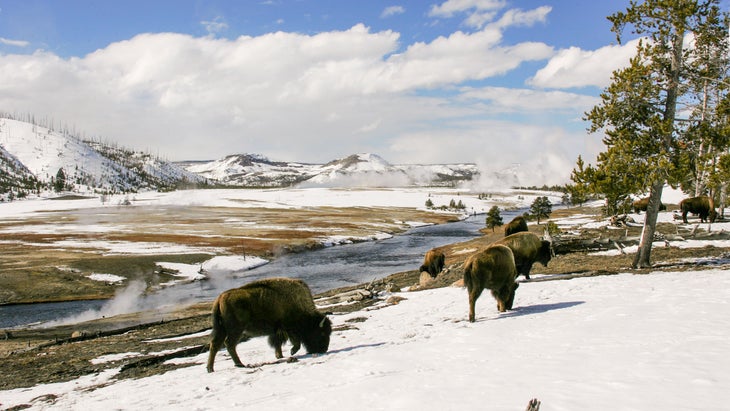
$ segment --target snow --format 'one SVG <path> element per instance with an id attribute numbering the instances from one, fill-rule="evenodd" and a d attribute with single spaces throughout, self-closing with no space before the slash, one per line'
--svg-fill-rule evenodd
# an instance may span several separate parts
<path id="1" fill-rule="evenodd" d="M 477 302 L 477 322 L 467 322 L 468 298 L 464 288 L 449 288 L 392 294 L 405 299 L 394 306 L 382 304 L 371 310 L 331 316 L 334 328 L 328 353 L 322 355 L 296 354 L 297 362 L 236 369 L 225 350 L 217 355 L 214 374 L 205 372 L 206 354 L 169 361 L 192 366 L 138 379 L 115 380 L 118 368 L 63 383 L 43 384 L 28 388 L 0 391 L 0 409 L 31 403 L 33 410 L 119 409 L 198 410 L 239 409 L 366 410 L 389 409 L 474 409 L 523 410 L 530 398 L 539 398 L 543 410 L 609 409 L 614 410 L 689 410 L 720 409 L 730 401 L 730 345 L 730 272 L 721 268 L 698 271 L 628 274 L 521 283 L 516 295 L 514 311 L 499 313 L 490 294 L 485 292 Z M 452 189 L 361 190 L 313 188 L 282 190 L 214 190 L 137 194 L 131 208 L 152 204 L 290 207 L 325 206 L 422 206 L 427 197 L 439 205 L 458 195 L 471 210 L 488 210 L 492 203 L 475 199 L 475 194 Z M 68 201 L 30 200 L 0 205 L 0 217 L 11 219 L 62 208 L 103 207 L 97 199 Z M 237 345 L 243 363 L 256 364 L 275 360 L 265 338 L 255 338 Z M 205 272 L 236 270 L 266 262 L 252 257 L 215 256 L 201 265 Z M 494 201 L 508 200 L 520 205 L 529 205 L 537 194 L 521 192 L 518 198 L 508 192 Z M 158 264 L 178 270 L 188 280 L 199 274 L 200 265 Z M 585 217 L 555 221 L 565 227 L 588 224 L 608 224 Z M 102 363 L 139 355 L 133 352 L 98 357 L 91 362 Z M 699 240 L 672 242 L 673 246 L 704 246 Z M 730 230 L 729 223 L 713 224 L 713 230 Z M 660 222 L 673 220 L 671 213 L 660 213 Z M 644 215 L 631 215 L 640 223 Z M 182 337 L 179 349 L 187 348 Z M 474 252 L 466 247 L 461 253 Z"/>
<path id="2" fill-rule="evenodd" d="M 105 274 L 93 273 L 87 277 L 91 279 L 91 280 L 109 283 L 118 283 L 123 282 L 127 279 L 124 277 L 112 274 Z"/>
<path id="3" fill-rule="evenodd" d="M 333 332 L 328 353 L 316 356 L 300 353 L 298 362 L 263 366 L 251 369 L 234 367 L 226 352 L 217 355 L 214 374 L 205 372 L 206 353 L 184 360 L 195 365 L 154 376 L 118 381 L 113 379 L 114 371 L 62 383 L 41 385 L 25 389 L 0 391 L 2 407 L 33 403 L 32 409 L 189 409 L 193 410 L 242 409 L 368 410 L 379 409 L 476 409 L 523 410 L 530 398 L 539 398 L 543 410 L 609 409 L 614 410 L 683 409 L 721 409 L 730 399 L 730 356 L 727 341 L 730 336 L 730 275 L 725 269 L 691 272 L 659 272 L 643 275 L 624 274 L 557 281 L 522 283 L 516 294 L 515 310 L 498 314 L 494 301 L 487 293 L 477 301 L 477 322 L 468 323 L 466 290 L 457 287 L 398 294 L 406 300 L 376 310 L 331 316 L 335 327 L 347 324 L 356 328 Z M 275 359 L 264 338 L 255 338 L 237 346 L 243 363 L 261 363 Z M 39 399 L 51 394 L 57 397 L 52 406 Z M 105 356 L 95 361 L 113 360 Z"/>

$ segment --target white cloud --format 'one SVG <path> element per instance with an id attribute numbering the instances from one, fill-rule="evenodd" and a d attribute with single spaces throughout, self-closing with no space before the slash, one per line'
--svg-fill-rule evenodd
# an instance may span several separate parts
<path id="1" fill-rule="evenodd" d="M 387 18 L 396 15 L 402 14 L 406 11 L 404 7 L 400 6 L 390 6 L 385 8 L 381 14 L 380 18 Z"/>
<path id="2" fill-rule="evenodd" d="M 392 162 L 413 162 L 422 157 L 432 162 L 474 161 L 485 136 L 496 136 L 510 143 L 514 141 L 513 131 L 524 127 L 509 122 L 461 121 L 472 116 L 481 116 L 485 105 L 501 111 L 544 111 L 577 109 L 584 101 L 576 95 L 481 88 L 459 89 L 464 82 L 483 80 L 509 72 L 525 62 L 545 60 L 554 55 L 553 48 L 543 43 L 529 42 L 503 45 L 501 26 L 494 23 L 475 33 L 457 32 L 429 41 L 402 45 L 399 33 L 388 30 L 373 32 L 361 24 L 342 31 L 331 31 L 310 35 L 280 31 L 257 36 L 243 36 L 231 39 L 170 33 L 143 34 L 113 44 L 82 57 L 64 58 L 42 50 L 29 55 L 0 54 L 0 106 L 8 111 L 29 112 L 70 124 L 92 136 L 100 136 L 130 148 L 153 151 L 172 159 L 212 159 L 236 152 L 256 152 L 277 160 L 323 162 L 356 152 L 375 152 Z M 544 126 L 530 126 L 525 133 L 525 147 L 539 149 Z M 508 149 L 502 158 L 531 156 L 522 150 Z M 531 20 L 512 16 L 509 25 Z M 559 144 L 550 149 L 554 156 L 562 156 Z M 464 134 L 457 139 L 452 132 L 456 126 Z M 554 104 L 535 107 L 538 99 Z M 535 160 L 546 154 L 533 154 Z"/>
<path id="3" fill-rule="evenodd" d="M 561 50 L 548 62 L 546 66 L 538 71 L 535 76 L 528 80 L 528 84 L 539 87 L 552 88 L 565 88 L 591 86 L 606 87 L 610 82 L 612 71 L 627 66 L 631 57 L 636 54 L 636 48 L 639 40 L 635 39 L 622 45 L 612 45 L 603 47 L 593 51 L 588 51 L 573 47 Z"/>
<path id="4" fill-rule="evenodd" d="M 1 44 L 18 47 L 25 47 L 29 46 L 30 43 L 28 41 L 20 40 L 14 40 L 1 37 L 0 38 L 0 44 Z"/>
<path id="5" fill-rule="evenodd" d="M 461 95 L 461 99 L 477 99 L 489 102 L 490 110 L 502 112 L 549 111 L 558 112 L 562 111 L 573 112 L 584 112 L 599 102 L 599 98 L 581 94 L 558 91 L 550 91 L 496 87 L 485 87 L 483 88 L 463 88 Z"/>
<path id="6" fill-rule="evenodd" d="M 471 10 L 475 10 L 480 13 L 502 9 L 506 6 L 506 1 L 502 0 L 448 0 L 439 5 L 433 5 L 429 12 L 429 16 L 450 18 L 459 13 L 463 13 Z"/>
<path id="7" fill-rule="evenodd" d="M 209 35 L 214 35 L 222 32 L 228 29 L 228 24 L 224 21 L 222 17 L 218 16 L 211 21 L 201 21 L 201 23 L 205 28 Z"/>

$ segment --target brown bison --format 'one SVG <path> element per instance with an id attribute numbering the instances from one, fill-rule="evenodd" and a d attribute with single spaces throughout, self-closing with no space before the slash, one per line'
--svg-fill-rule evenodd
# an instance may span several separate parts
<path id="1" fill-rule="evenodd" d="M 683 199 L 679 205 L 682 215 L 682 219 L 684 223 L 688 223 L 687 218 L 688 213 L 698 214 L 701 222 L 707 222 L 709 216 L 709 222 L 713 223 L 717 216 L 714 206 L 714 201 L 711 197 L 705 196 L 699 196 Z"/>
<path id="2" fill-rule="evenodd" d="M 528 228 L 526 220 L 523 216 L 518 216 L 513 219 L 507 224 L 506 223 L 504 231 L 505 237 L 515 233 L 520 232 L 524 232 L 528 231 Z"/>
<path id="3" fill-rule="evenodd" d="M 534 262 L 540 262 L 545 268 L 552 257 L 551 243 L 545 240 L 541 240 L 536 234 L 528 232 L 519 232 L 503 238 L 493 243 L 504 245 L 510 248 L 514 256 L 516 268 L 519 275 L 524 275 L 526 279 L 530 279 L 529 273 Z"/>
<path id="4" fill-rule="evenodd" d="M 276 357 L 283 358 L 281 346 L 288 338 L 292 343 L 291 355 L 295 354 L 303 343 L 308 353 L 325 353 L 328 349 L 331 331 L 331 321 L 324 315 L 316 310 L 309 287 L 302 280 L 283 278 L 271 278 L 253 282 L 238 288 L 229 290 L 220 294 L 212 305 L 212 327 L 210 349 L 207 365 L 208 372 L 213 372 L 213 366 L 216 354 L 224 343 L 235 365 L 239 367 L 243 366 L 235 350 L 236 346 L 242 337 L 268 336 L 270 345 L 274 348 Z"/>
<path id="5" fill-rule="evenodd" d="M 646 197 L 644 198 L 638 199 L 633 202 L 632 205 L 634 212 L 638 214 L 642 211 L 646 212 L 648 205 L 649 199 L 650 198 Z M 664 211 L 666 210 L 666 206 L 662 203 L 660 203 L 660 207 L 659 209 L 660 211 Z"/>
<path id="6" fill-rule="evenodd" d="M 443 252 L 431 249 L 427 252 L 424 257 L 423 265 L 420 266 L 420 272 L 428 272 L 432 278 L 435 278 L 443 269 L 445 262 L 445 256 Z"/>
<path id="7" fill-rule="evenodd" d="M 515 280 L 517 274 L 512 251 L 504 245 L 493 245 L 469 257 L 464 264 L 464 283 L 468 291 L 469 301 L 469 322 L 475 322 L 475 304 L 484 289 L 489 289 L 497 302 L 498 312 L 511 311 L 514 300 L 515 292 L 519 285 Z"/>

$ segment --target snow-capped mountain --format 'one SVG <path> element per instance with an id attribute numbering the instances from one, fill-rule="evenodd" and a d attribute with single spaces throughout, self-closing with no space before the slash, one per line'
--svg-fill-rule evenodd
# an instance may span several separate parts
<path id="1" fill-rule="evenodd" d="M 323 164 L 311 164 L 291 162 L 276 162 L 259 155 L 251 154 L 231 155 L 219 160 L 208 162 L 188 162 L 180 164 L 190 171 L 221 184 L 244 186 L 275 187 L 289 186 L 297 184 L 321 186 L 360 186 L 399 187 L 408 186 L 451 185 L 458 182 L 470 180 L 479 173 L 475 164 L 429 165 L 392 165 L 378 155 L 366 153 L 352 155 Z"/>
<path id="2" fill-rule="evenodd" d="M 306 180 L 317 174 L 318 165 L 289 162 L 278 162 L 272 161 L 263 156 L 256 154 L 239 154 L 230 155 L 218 160 L 207 162 L 183 162 L 177 163 L 188 171 L 199 175 L 220 184 L 227 185 L 253 187 L 282 187 L 291 186 Z"/>
<path id="3" fill-rule="evenodd" d="M 4 164 L 0 171 L 1 181 L 8 180 L 11 187 L 25 187 L 21 184 L 11 182 L 34 178 L 41 185 L 49 187 L 57 180 L 61 169 L 65 182 L 64 189 L 84 191 L 115 192 L 136 191 L 142 189 L 164 189 L 187 183 L 204 183 L 205 179 L 172 163 L 161 160 L 145 153 L 135 152 L 95 142 L 87 142 L 68 134 L 30 123 L 7 118 L 0 118 L 0 163 Z"/>

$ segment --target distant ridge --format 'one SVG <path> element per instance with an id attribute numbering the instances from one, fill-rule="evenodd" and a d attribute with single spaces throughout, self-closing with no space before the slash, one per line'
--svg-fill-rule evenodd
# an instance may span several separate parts
<path id="1" fill-rule="evenodd" d="M 480 173 L 475 164 L 416 165 L 392 165 L 378 155 L 369 153 L 360 153 L 351 155 L 322 164 L 312 164 L 292 162 L 276 162 L 259 155 L 251 154 L 230 155 L 218 160 L 207 162 L 184 162 L 178 163 L 189 171 L 196 173 L 213 182 L 227 185 L 267 187 L 283 187 L 296 185 L 311 186 L 341 186 L 394 187 L 417 186 L 452 186 L 460 182 L 469 181 Z"/>

